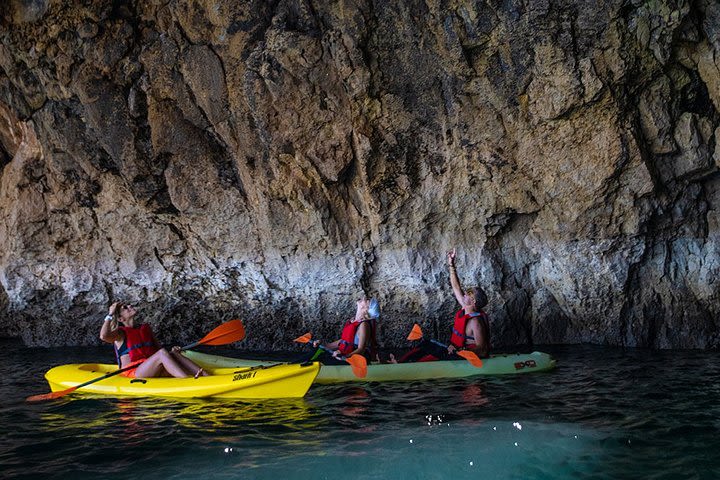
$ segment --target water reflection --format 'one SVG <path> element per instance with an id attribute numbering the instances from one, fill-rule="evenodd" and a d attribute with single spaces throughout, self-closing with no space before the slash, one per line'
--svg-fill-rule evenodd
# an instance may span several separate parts
<path id="1" fill-rule="evenodd" d="M 368 404 L 372 401 L 370 393 L 362 387 L 355 387 L 344 391 L 343 394 L 343 402 L 344 404 L 340 410 L 340 413 L 345 416 L 352 417 L 358 417 L 367 411 Z"/>
<path id="2" fill-rule="evenodd" d="M 465 386 L 461 393 L 461 399 L 464 404 L 469 407 L 484 407 L 490 404 L 488 397 L 485 394 L 483 385 L 479 383 L 473 383 Z"/>
<path id="3" fill-rule="evenodd" d="M 184 401 L 161 399 L 146 399 L 76 398 L 40 414 L 44 430 L 49 433 L 77 429 L 90 434 L 94 432 L 104 435 L 115 430 L 129 438 L 152 434 L 160 427 L 170 429 L 199 430 L 206 433 L 256 425 L 260 425 L 291 430 L 301 430 L 318 427 L 325 421 L 314 413 L 314 406 L 303 399 L 277 399 L 257 401 L 235 402 L 205 400 L 201 399 Z"/>

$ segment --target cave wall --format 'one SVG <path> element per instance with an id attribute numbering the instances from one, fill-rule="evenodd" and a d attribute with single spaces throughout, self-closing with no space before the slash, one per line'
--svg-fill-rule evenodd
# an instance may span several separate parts
<path id="1" fill-rule="evenodd" d="M 249 333 L 244 348 L 292 348 L 288 340 L 309 330 L 322 339 L 334 337 L 360 294 L 378 295 L 383 308 L 381 344 L 399 347 L 415 320 L 439 337 L 446 337 L 454 308 L 444 253 L 456 246 L 462 283 L 482 285 L 489 293 L 494 345 L 583 342 L 664 348 L 717 348 L 720 178 L 720 5 L 713 0 L 585 1 L 534 0 L 438 1 L 309 0 L 92 2 L 10 0 L 2 16 L 0 35 L 0 335 L 21 337 L 29 345 L 94 344 L 107 305 L 117 298 L 138 303 L 145 318 L 168 340 L 195 340 L 220 320 L 243 317 Z"/>

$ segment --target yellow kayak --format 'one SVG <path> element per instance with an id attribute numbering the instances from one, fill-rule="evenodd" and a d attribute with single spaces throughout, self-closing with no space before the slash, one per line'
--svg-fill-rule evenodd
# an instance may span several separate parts
<path id="1" fill-rule="evenodd" d="M 118 374 L 79 388 L 77 392 L 82 392 L 115 396 L 139 396 L 189 398 L 224 398 L 249 399 L 303 397 L 318 374 L 320 365 L 316 363 L 279 365 L 270 367 L 245 367 L 223 368 L 200 364 L 210 375 L 197 378 L 174 378 L 168 377 L 146 378 L 129 378 Z M 69 364 L 52 368 L 44 375 L 52 391 L 60 391 L 79 385 L 117 370 L 117 365 L 103 364 Z"/>

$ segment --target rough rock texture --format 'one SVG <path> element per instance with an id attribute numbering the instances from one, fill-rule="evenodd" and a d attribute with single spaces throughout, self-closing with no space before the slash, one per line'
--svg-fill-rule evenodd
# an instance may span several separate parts
<path id="1" fill-rule="evenodd" d="M 119 297 L 139 302 L 146 317 L 167 341 L 196 339 L 222 319 L 243 317 L 249 330 L 245 348 L 290 348 L 289 339 L 311 329 L 317 337 L 332 338 L 362 292 L 378 295 L 383 306 L 382 344 L 401 346 L 413 322 L 419 321 L 430 335 L 447 336 L 454 306 L 450 291 L 444 252 L 457 245 L 459 272 L 465 284 L 482 284 L 489 293 L 495 345 L 559 342 L 585 342 L 666 348 L 715 348 L 719 347 L 720 199 L 720 4 L 714 0 L 524 0 L 375 2 L 371 0 L 313 0 L 80 2 L 10 0 L 3 14 L 0 41 L 0 335 L 20 336 L 30 345 L 93 343 L 108 302 Z"/>

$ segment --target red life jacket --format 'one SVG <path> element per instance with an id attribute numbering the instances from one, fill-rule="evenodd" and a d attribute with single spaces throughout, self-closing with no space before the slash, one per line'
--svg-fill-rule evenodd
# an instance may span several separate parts
<path id="1" fill-rule="evenodd" d="M 357 321 L 349 320 L 343 327 L 341 334 L 341 338 L 339 342 L 338 349 L 343 355 L 347 355 L 358 347 L 358 346 L 355 342 L 356 333 L 362 323 L 369 322 L 370 334 L 366 347 L 366 354 L 368 354 L 374 349 L 375 339 L 375 319 Z"/>
<path id="2" fill-rule="evenodd" d="M 128 354 L 131 362 L 149 358 L 153 354 L 159 350 L 154 342 L 151 329 L 146 323 L 138 327 L 131 328 L 122 326 L 118 328 L 124 333 L 125 339 L 121 348 L 116 351 L 119 365 L 121 356 Z"/>
<path id="3" fill-rule="evenodd" d="M 474 342 L 476 340 L 471 336 L 465 336 L 467 322 L 468 322 L 470 318 L 477 317 L 485 318 L 487 322 L 487 314 L 483 311 L 475 313 L 466 314 L 462 308 L 456 312 L 452 333 L 449 342 L 457 348 L 472 348 L 476 346 Z"/>

